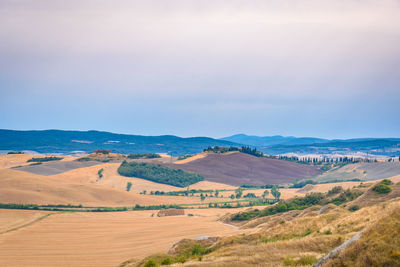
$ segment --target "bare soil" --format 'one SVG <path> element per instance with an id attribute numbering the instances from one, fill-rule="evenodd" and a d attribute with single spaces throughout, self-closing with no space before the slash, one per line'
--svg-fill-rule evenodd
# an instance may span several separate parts
<path id="1" fill-rule="evenodd" d="M 208 153 L 207 157 L 199 158 L 184 164 L 166 164 L 166 166 L 187 171 L 199 173 L 203 175 L 205 180 L 215 182 L 237 186 L 245 184 L 261 185 L 270 184 L 279 184 L 292 182 L 295 179 L 301 179 L 317 175 L 323 172 L 315 167 L 303 164 L 274 159 L 265 158 L 261 158 L 242 153 L 217 154 L 213 153 Z"/>

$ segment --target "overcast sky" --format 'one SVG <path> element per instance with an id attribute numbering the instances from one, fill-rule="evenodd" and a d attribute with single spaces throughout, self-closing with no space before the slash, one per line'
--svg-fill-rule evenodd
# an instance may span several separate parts
<path id="1" fill-rule="evenodd" d="M 369 137 L 400 137 L 400 1 L 389 0 L 363 1 L 356 0 L 274 1 L 163 0 L 124 1 L 78 0 L 74 1 L 40 0 L 0 0 L 0 129 L 69 129 L 84 130 L 93 129 L 124 133 L 150 135 L 173 134 L 181 136 L 202 136 L 221 137 L 235 134 L 311 136 L 333 138 Z"/>

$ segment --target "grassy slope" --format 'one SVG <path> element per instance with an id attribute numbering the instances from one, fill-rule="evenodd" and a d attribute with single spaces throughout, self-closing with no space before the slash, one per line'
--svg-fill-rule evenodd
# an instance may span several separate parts
<path id="1" fill-rule="evenodd" d="M 316 181 L 321 182 L 325 182 L 335 180 L 348 180 L 356 178 L 364 180 L 375 180 L 379 179 L 388 178 L 400 174 L 400 162 L 374 162 L 372 163 L 362 163 L 348 164 L 340 168 L 335 168 L 317 176 L 312 178 Z"/>
<path id="2" fill-rule="evenodd" d="M 366 247 L 359 247 L 366 250 L 359 255 L 376 255 L 380 262 L 386 262 L 389 257 L 398 257 L 397 244 L 385 245 L 386 240 L 398 225 L 397 216 L 400 206 L 400 199 L 396 193 L 400 186 L 400 182 L 392 186 L 393 192 L 387 195 L 373 195 L 369 188 L 364 199 L 356 200 L 358 204 L 365 203 L 360 210 L 351 213 L 348 209 L 354 203 L 349 203 L 339 206 L 329 204 L 321 215 L 317 213 L 322 206 L 314 206 L 302 211 L 292 211 L 256 219 L 247 222 L 241 225 L 242 229 L 254 229 L 254 234 L 225 237 L 217 241 L 213 246 L 212 252 L 202 256 L 200 262 L 198 257 L 193 257 L 184 265 L 191 266 L 249 266 L 253 265 L 274 266 L 285 266 L 296 265 L 311 266 L 315 261 L 328 253 L 333 249 L 362 230 L 366 229 L 364 240 L 369 242 Z M 381 219 L 391 214 L 387 224 Z M 362 258 L 355 258 L 354 265 L 358 259 L 362 262 Z M 377 235 L 383 235 L 380 240 Z M 352 266 L 365 266 L 361 264 Z"/>
<path id="3" fill-rule="evenodd" d="M 359 240 L 351 245 L 334 258 L 325 264 L 326 267 L 335 266 L 400 266 L 400 210 L 398 209 L 381 219 L 378 222 L 367 229 Z"/>

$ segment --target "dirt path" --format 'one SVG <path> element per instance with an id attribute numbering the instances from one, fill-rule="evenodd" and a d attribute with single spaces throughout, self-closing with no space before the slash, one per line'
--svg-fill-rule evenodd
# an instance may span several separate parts
<path id="1" fill-rule="evenodd" d="M 34 220 L 19 226 L 0 232 L 0 235 L 14 231 L 18 230 L 23 228 L 34 224 L 56 213 L 49 213 L 35 219 Z"/>

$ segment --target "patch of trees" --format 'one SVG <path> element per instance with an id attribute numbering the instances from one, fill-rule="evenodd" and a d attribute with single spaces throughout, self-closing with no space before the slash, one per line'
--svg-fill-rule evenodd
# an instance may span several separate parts
<path id="1" fill-rule="evenodd" d="M 254 210 L 243 212 L 238 213 L 233 216 L 232 219 L 238 221 L 249 220 L 258 217 L 262 217 L 272 215 L 289 211 L 294 210 L 302 210 L 312 206 L 320 203 L 320 201 L 324 198 L 324 194 L 320 193 L 312 193 L 307 195 L 304 197 L 298 197 L 288 201 L 281 201 L 277 204 L 271 207 L 261 210 L 256 209 Z"/>
<path id="2" fill-rule="evenodd" d="M 138 204 L 131 209 L 134 210 L 152 210 L 169 209 L 183 209 L 183 207 L 179 205 L 174 204 L 166 205 L 158 205 L 146 206 L 142 206 Z"/>
<path id="3" fill-rule="evenodd" d="M 188 190 L 176 191 L 171 191 L 167 192 L 161 191 L 151 191 L 150 194 L 153 195 L 160 195 L 177 196 L 187 196 L 192 195 L 192 196 L 196 193 L 205 193 L 211 195 L 213 192 L 213 190 L 192 189 L 186 189 Z M 143 194 L 145 194 L 144 192 L 143 190 Z M 216 196 L 218 195 L 216 192 Z M 217 189 L 216 191 L 218 191 Z"/>
<path id="4" fill-rule="evenodd" d="M 32 158 L 26 161 L 29 162 L 41 162 L 56 161 L 64 159 L 62 158 L 64 157 L 48 156 L 50 157 L 36 158 Z"/>
<path id="5" fill-rule="evenodd" d="M 348 190 L 343 190 L 342 188 L 342 191 L 339 196 L 331 200 L 330 202 L 338 206 L 342 204 L 353 200 L 357 198 L 361 195 L 364 194 L 360 191 L 347 189 Z M 329 196 L 330 192 L 330 190 L 328 193 Z M 335 189 L 335 188 L 336 187 L 332 188 Z"/>
<path id="6" fill-rule="evenodd" d="M 106 154 L 106 155 L 110 153 L 110 150 L 94 150 L 94 153 L 97 154 Z"/>
<path id="7" fill-rule="evenodd" d="M 283 186 L 275 185 L 273 184 L 259 185 L 244 184 L 240 186 L 241 188 L 250 189 L 270 189 L 275 186 L 279 188 L 283 188 Z"/>
<path id="8" fill-rule="evenodd" d="M 24 154 L 24 152 L 18 151 L 11 151 L 7 153 L 8 155 L 15 154 Z"/>
<path id="9" fill-rule="evenodd" d="M 135 154 L 129 154 L 127 157 L 130 159 L 149 159 L 156 158 L 160 158 L 162 157 L 158 154 L 154 153 L 147 153 L 143 154 L 137 153 L 133 153 Z"/>
<path id="10" fill-rule="evenodd" d="M 190 185 L 198 182 L 204 180 L 204 178 L 202 175 L 195 173 L 187 172 L 180 169 L 174 169 L 170 168 L 157 164 L 152 164 L 132 162 L 128 162 L 124 161 L 118 169 L 118 173 L 123 176 L 130 177 L 136 177 L 140 178 L 145 179 L 159 183 L 167 184 L 179 187 L 186 187 Z"/>
<path id="11" fill-rule="evenodd" d="M 7 209 L 31 209 L 38 210 L 39 208 L 39 206 L 35 204 L 23 204 L 5 203 L 0 203 L 0 208 Z"/>
<path id="12" fill-rule="evenodd" d="M 248 193 L 243 196 L 245 198 L 257 198 L 255 194 L 256 193 Z"/>
<path id="13" fill-rule="evenodd" d="M 257 148 L 252 148 L 247 146 L 239 147 L 241 148 L 235 147 L 221 147 L 217 146 L 211 147 L 211 146 L 203 150 L 205 152 L 224 153 L 225 153 L 233 151 L 240 151 L 238 152 L 249 154 L 258 157 L 264 157 L 264 154 L 256 149 Z"/>
<path id="14" fill-rule="evenodd" d="M 187 155 L 180 156 L 179 155 L 178 160 L 183 160 L 191 157 L 194 155 L 189 154 Z"/>

